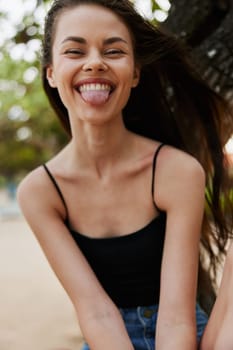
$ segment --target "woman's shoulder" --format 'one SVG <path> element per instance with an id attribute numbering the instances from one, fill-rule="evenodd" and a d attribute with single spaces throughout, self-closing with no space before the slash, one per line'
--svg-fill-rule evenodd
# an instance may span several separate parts
<path id="1" fill-rule="evenodd" d="M 205 172 L 200 162 L 196 158 L 185 152 L 165 144 L 164 146 L 160 151 L 157 161 L 155 176 L 154 180 L 157 186 L 156 189 L 156 201 L 162 208 L 167 207 L 172 203 L 178 203 L 180 199 L 191 196 L 195 196 L 197 192 L 203 193 L 205 186 Z"/>
<path id="2" fill-rule="evenodd" d="M 18 189 L 18 193 L 20 194 L 25 192 L 29 194 L 33 193 L 30 191 L 40 191 L 43 186 L 43 189 L 46 184 L 45 173 L 43 166 L 42 164 L 31 171 L 23 178 L 19 184 Z"/>
<path id="3" fill-rule="evenodd" d="M 151 154 L 152 158 L 156 158 L 156 172 L 171 173 L 181 172 L 182 174 L 199 172 L 202 173 L 204 172 L 203 168 L 199 161 L 193 156 L 186 152 L 168 144 L 162 143 L 156 140 L 153 140 L 142 136 L 136 135 L 135 138 L 139 147 L 143 154 Z"/>
<path id="4" fill-rule="evenodd" d="M 22 210 L 26 210 L 31 207 L 35 206 L 39 207 L 41 203 L 45 202 L 45 201 L 48 196 L 49 192 L 49 184 L 46 180 L 46 175 L 42 165 L 36 168 L 26 175 L 21 181 L 18 186 L 17 191 L 17 199 L 19 203 Z"/>
<path id="5" fill-rule="evenodd" d="M 62 167 L 62 166 L 66 157 L 64 154 L 66 148 L 63 148 L 62 150 L 55 155 L 45 163 L 38 166 L 32 170 L 23 178 L 18 187 L 18 193 L 27 192 L 28 192 L 28 194 L 32 193 L 31 190 L 34 193 L 37 192 L 42 193 L 40 192 L 43 188 L 43 193 L 51 184 L 49 180 L 48 182 L 48 175 L 46 172 L 45 165 L 54 172 L 56 173 L 57 169 L 63 168 Z"/>
<path id="6" fill-rule="evenodd" d="M 189 174 L 191 175 L 195 173 L 199 173 L 203 174 L 204 170 L 200 162 L 193 156 L 186 152 L 172 146 L 171 146 L 164 144 L 163 149 L 161 153 L 159 161 L 160 161 L 160 167 L 166 171 L 170 172 L 172 170 L 173 174 L 178 173 L 185 175 L 184 176 Z"/>
<path id="7" fill-rule="evenodd" d="M 66 214 L 63 203 L 62 203 L 42 164 L 28 174 L 24 178 L 20 183 L 17 189 L 17 200 L 24 216 L 30 221 L 35 221 L 39 217 L 56 217 L 65 218 Z"/>

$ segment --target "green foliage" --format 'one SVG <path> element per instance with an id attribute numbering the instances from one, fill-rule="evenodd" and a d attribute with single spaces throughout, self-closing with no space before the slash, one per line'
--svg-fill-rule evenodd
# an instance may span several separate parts
<path id="1" fill-rule="evenodd" d="M 0 124 L 0 160 L 0 175 L 10 179 L 14 179 L 19 177 L 38 165 L 44 162 L 55 153 L 56 153 L 65 142 L 66 138 L 55 117 L 48 103 L 41 86 L 38 61 L 32 63 L 28 63 L 23 60 L 17 61 L 12 60 L 6 52 L 0 64 L 2 73 L 0 84 L 0 99 L 1 103 Z M 36 75 L 32 82 L 28 82 L 27 74 L 30 79 L 30 71 Z"/>
<path id="2" fill-rule="evenodd" d="M 4 183 L 4 179 L 11 180 L 16 180 L 35 167 L 46 161 L 60 149 L 65 143 L 67 139 L 54 114 L 49 105 L 41 86 L 40 75 L 39 50 L 35 50 L 34 56 L 29 53 L 31 44 L 40 38 L 40 25 L 37 18 L 31 13 L 24 17 L 22 27 L 13 38 L 6 40 L 2 50 L 2 54 L 0 62 L 1 77 L 0 78 L 0 179 L 1 184 Z M 22 57 L 14 57 L 14 50 L 23 49 L 22 44 L 25 45 Z M 28 28 L 34 27 L 34 35 L 29 35 Z M 38 1 L 39 6 L 43 2 Z M 43 3 L 48 3 L 51 1 L 44 1 Z M 4 18 L 4 12 L 0 17 Z"/>
<path id="3" fill-rule="evenodd" d="M 226 215 L 231 215 L 233 214 L 229 212 L 229 207 L 231 211 L 231 209 L 233 204 L 233 189 L 230 185 L 229 188 L 226 192 L 221 192 L 220 197 L 219 205 L 221 209 L 222 212 Z M 207 215 L 211 215 L 211 206 L 213 203 L 213 193 L 212 184 L 211 180 L 210 180 L 206 187 L 205 194 L 205 200 L 206 198 L 205 205 L 205 211 Z"/>
<path id="4" fill-rule="evenodd" d="M 156 1 L 155 0 L 151 0 L 151 7 L 153 14 L 155 11 L 160 9 L 160 7 Z"/>

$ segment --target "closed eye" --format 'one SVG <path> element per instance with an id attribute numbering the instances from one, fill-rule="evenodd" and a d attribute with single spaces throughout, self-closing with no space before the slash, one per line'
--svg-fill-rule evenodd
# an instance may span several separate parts
<path id="1" fill-rule="evenodd" d="M 82 50 L 78 49 L 68 49 L 63 53 L 66 55 L 73 55 L 75 56 L 80 55 L 84 55 L 84 52 Z"/>
<path id="2" fill-rule="evenodd" d="M 123 55 L 125 54 L 123 50 L 119 49 L 109 49 L 105 51 L 105 55 L 111 55 L 115 56 L 116 54 L 116 56 L 119 55 Z"/>

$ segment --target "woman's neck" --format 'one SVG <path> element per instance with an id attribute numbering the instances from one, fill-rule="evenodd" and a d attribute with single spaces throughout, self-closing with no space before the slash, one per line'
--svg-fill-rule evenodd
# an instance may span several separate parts
<path id="1" fill-rule="evenodd" d="M 110 123 L 103 125 L 91 125 L 86 123 L 74 133 L 69 147 L 71 159 L 73 164 L 78 164 L 83 167 L 95 170 L 98 177 L 101 177 L 109 173 L 110 171 L 119 160 L 125 158 L 131 149 L 133 142 L 132 134 L 126 129 L 123 123 Z"/>

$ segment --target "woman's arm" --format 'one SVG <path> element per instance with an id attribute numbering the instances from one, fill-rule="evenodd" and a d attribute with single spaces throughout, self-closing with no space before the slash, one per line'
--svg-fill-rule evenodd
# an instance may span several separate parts
<path id="1" fill-rule="evenodd" d="M 205 176 L 203 169 L 197 161 L 185 153 L 166 147 L 162 151 L 158 160 L 158 164 L 156 176 L 156 191 L 155 200 L 158 206 L 167 212 L 167 219 L 165 243 L 163 256 L 161 276 L 161 286 L 158 321 L 156 333 L 156 350 L 197 350 L 196 323 L 195 312 L 199 245 L 201 228 L 204 208 Z"/>
<path id="2" fill-rule="evenodd" d="M 86 340 L 92 350 L 132 350 L 133 347 L 128 335 L 121 316 L 115 305 L 103 289 L 82 253 L 74 241 L 64 224 L 64 209 L 57 197 L 45 175 L 42 168 L 38 168 L 23 180 L 18 189 L 18 200 L 26 219 L 35 235 L 53 270 L 68 294 L 76 309 L 81 329 Z"/>

